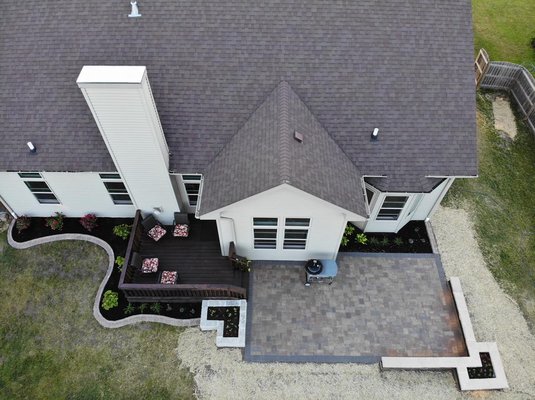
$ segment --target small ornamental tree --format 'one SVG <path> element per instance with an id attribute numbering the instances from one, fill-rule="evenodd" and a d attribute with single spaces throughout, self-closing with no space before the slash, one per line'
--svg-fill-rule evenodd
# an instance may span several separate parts
<path id="1" fill-rule="evenodd" d="M 95 214 L 85 214 L 79 221 L 82 226 L 89 232 L 90 232 L 98 226 L 97 222 L 97 218 Z"/>
<path id="2" fill-rule="evenodd" d="M 64 216 L 61 212 L 56 212 L 55 215 L 50 217 L 46 218 L 45 223 L 46 226 L 55 231 L 61 231 L 63 228 L 63 224 Z"/>

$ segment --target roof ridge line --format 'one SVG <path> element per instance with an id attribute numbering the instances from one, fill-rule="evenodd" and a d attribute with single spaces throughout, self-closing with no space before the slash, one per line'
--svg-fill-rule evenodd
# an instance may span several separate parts
<path id="1" fill-rule="evenodd" d="M 283 81 L 279 84 L 280 88 L 278 95 L 278 104 L 279 108 L 278 117 L 279 143 L 279 176 L 282 183 L 290 183 L 290 138 L 289 109 L 289 90 L 290 90 L 288 82 Z"/>

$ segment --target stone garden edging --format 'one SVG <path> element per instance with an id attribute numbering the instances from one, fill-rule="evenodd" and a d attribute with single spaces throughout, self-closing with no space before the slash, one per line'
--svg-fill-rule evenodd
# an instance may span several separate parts
<path id="1" fill-rule="evenodd" d="M 243 300 L 203 300 L 202 303 L 200 329 L 203 331 L 216 330 L 216 347 L 245 347 L 247 310 L 247 301 L 242 299 Z M 238 337 L 223 337 L 224 325 L 224 321 L 220 320 L 207 320 L 209 306 L 210 307 L 239 307 L 240 311 L 239 320 Z"/>
<path id="2" fill-rule="evenodd" d="M 93 306 L 93 315 L 100 325 L 106 328 L 117 328 L 141 322 L 155 322 L 180 327 L 198 326 L 200 323 L 200 318 L 185 320 L 180 320 L 158 315 L 146 315 L 148 314 L 130 316 L 117 321 L 111 321 L 104 318 L 100 312 L 99 307 L 99 303 L 106 284 L 113 270 L 115 263 L 115 258 L 114 253 L 110 245 L 103 240 L 93 236 L 85 234 L 61 234 L 34 239 L 23 243 L 17 242 L 12 238 L 12 234 L 16 221 L 14 218 L 9 225 L 7 237 L 8 243 L 12 248 L 23 250 L 38 245 L 66 240 L 75 240 L 86 241 L 97 245 L 103 248 L 108 255 L 108 268 L 104 278 L 99 286 Z"/>

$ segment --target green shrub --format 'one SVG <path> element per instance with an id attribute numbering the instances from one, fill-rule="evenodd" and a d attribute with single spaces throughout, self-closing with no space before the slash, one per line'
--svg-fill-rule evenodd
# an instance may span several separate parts
<path id="1" fill-rule="evenodd" d="M 367 236 L 363 233 L 360 233 L 356 235 L 356 241 L 358 244 L 365 245 L 367 244 L 368 240 Z"/>
<path id="2" fill-rule="evenodd" d="M 376 246 L 380 245 L 381 242 L 380 241 L 377 237 L 373 236 L 372 236 L 369 241 L 369 242 L 372 246 Z"/>
<path id="3" fill-rule="evenodd" d="M 125 258 L 121 256 L 117 256 L 115 260 L 116 265 L 117 264 L 119 271 L 122 271 L 122 268 L 124 264 L 125 260 Z"/>
<path id="4" fill-rule="evenodd" d="M 16 223 L 16 228 L 19 234 L 23 231 L 27 229 L 28 229 L 31 224 L 31 220 L 29 217 L 25 216 L 21 216 L 17 218 Z"/>
<path id="5" fill-rule="evenodd" d="M 344 234 L 341 240 L 341 244 L 344 248 L 345 247 L 349 244 L 350 240 L 350 236 L 354 234 L 355 230 L 355 227 L 349 223 L 348 222 L 344 231 Z"/>
<path id="6" fill-rule="evenodd" d="M 139 305 L 139 309 L 140 313 L 144 313 L 149 305 L 147 304 L 149 303 L 143 303 Z"/>
<path id="7" fill-rule="evenodd" d="M 125 315 L 130 315 L 134 313 L 135 309 L 135 307 L 129 302 L 127 306 L 125 307 L 123 311 Z"/>
<path id="8" fill-rule="evenodd" d="M 161 310 L 161 304 L 159 303 L 153 303 L 152 305 L 151 303 L 150 309 L 153 313 L 158 314 L 160 314 Z"/>
<path id="9" fill-rule="evenodd" d="M 119 298 L 118 293 L 111 290 L 107 290 L 104 294 L 102 302 L 102 308 L 105 310 L 109 310 L 118 306 L 118 300 Z"/>
<path id="10" fill-rule="evenodd" d="M 124 240 L 128 238 L 130 233 L 131 227 L 131 225 L 125 224 L 121 224 L 116 226 L 113 228 L 113 233 Z"/>
<path id="11" fill-rule="evenodd" d="M 384 236 L 382 240 L 380 241 L 380 245 L 383 246 L 388 246 L 390 243 L 390 241 L 388 237 Z"/>
<path id="12" fill-rule="evenodd" d="M 63 228 L 64 219 L 64 215 L 60 212 L 56 212 L 54 216 L 49 217 L 45 219 L 45 225 L 51 229 L 55 231 L 61 231 Z"/>
<path id="13" fill-rule="evenodd" d="M 404 242 L 402 238 L 400 237 L 396 237 L 394 240 L 394 244 L 397 246 L 399 246 L 403 245 Z"/>

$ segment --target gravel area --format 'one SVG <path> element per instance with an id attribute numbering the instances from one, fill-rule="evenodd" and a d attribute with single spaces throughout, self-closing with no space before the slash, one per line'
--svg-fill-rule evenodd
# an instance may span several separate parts
<path id="1" fill-rule="evenodd" d="M 176 351 L 181 362 L 194 373 L 198 398 L 203 399 L 353 399 L 357 398 L 374 399 L 456 399 L 460 398 L 511 399 L 526 399 L 535 397 L 535 342 L 517 305 L 500 289 L 485 265 L 475 239 L 472 226 L 465 211 L 440 208 L 433 219 L 433 223 L 447 276 L 460 276 L 473 322 L 476 338 L 481 341 L 497 341 L 511 389 L 501 392 L 459 393 L 451 371 L 380 371 L 378 365 L 336 364 L 259 364 L 242 362 L 241 349 L 216 349 L 214 332 L 204 333 L 195 328 L 188 328 L 181 334 Z"/>
<path id="2" fill-rule="evenodd" d="M 493 98 L 492 103 L 494 118 L 494 125 L 496 130 L 505 132 L 511 139 L 515 139 L 517 132 L 516 120 L 512 111 L 510 103 L 508 98 L 501 96 L 497 96 Z"/>

